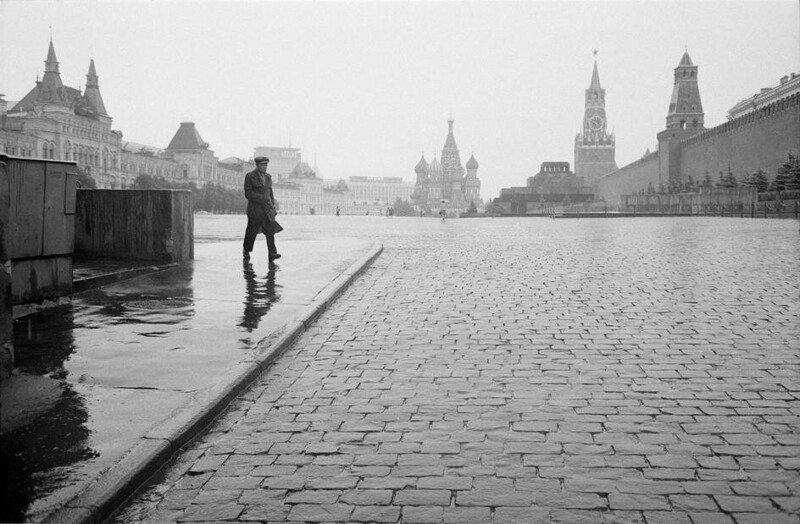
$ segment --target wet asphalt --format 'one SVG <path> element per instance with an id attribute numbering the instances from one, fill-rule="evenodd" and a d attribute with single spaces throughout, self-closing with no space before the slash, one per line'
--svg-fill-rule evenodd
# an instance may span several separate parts
<path id="1" fill-rule="evenodd" d="M 283 258 L 269 265 L 262 236 L 248 264 L 242 261 L 240 233 L 244 227 L 244 217 L 196 217 L 195 260 L 185 264 L 147 267 L 127 261 L 81 261 L 76 264 L 75 278 L 90 279 L 106 274 L 135 271 L 139 276 L 77 293 L 55 305 L 14 320 L 16 371 L 2 386 L 3 465 L 4 497 L 2 521 L 43 520 L 92 485 L 131 452 L 147 433 L 183 411 L 203 392 L 211 390 L 235 376 L 237 365 L 257 358 L 260 340 L 265 344 L 292 319 L 313 304 L 319 293 L 375 246 L 369 238 L 313 238 L 313 231 L 280 234 L 277 241 Z M 289 226 L 293 217 L 284 217 Z"/>

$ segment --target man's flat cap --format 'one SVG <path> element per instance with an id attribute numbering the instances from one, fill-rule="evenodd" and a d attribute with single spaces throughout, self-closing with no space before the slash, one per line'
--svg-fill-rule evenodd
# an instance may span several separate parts
<path id="1" fill-rule="evenodd" d="M 255 164 L 259 164 L 263 162 L 267 162 L 268 163 L 270 161 L 268 157 L 263 156 L 259 156 L 254 159 Z"/>

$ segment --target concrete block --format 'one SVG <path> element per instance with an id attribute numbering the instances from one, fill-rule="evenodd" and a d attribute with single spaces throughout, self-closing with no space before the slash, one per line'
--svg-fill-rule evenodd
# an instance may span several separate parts
<path id="1" fill-rule="evenodd" d="M 181 262 L 193 259 L 193 218 L 191 192 L 183 190 L 104 190 L 82 189 L 77 194 L 75 234 L 75 252 L 87 256 L 122 258 L 168 262 Z"/>

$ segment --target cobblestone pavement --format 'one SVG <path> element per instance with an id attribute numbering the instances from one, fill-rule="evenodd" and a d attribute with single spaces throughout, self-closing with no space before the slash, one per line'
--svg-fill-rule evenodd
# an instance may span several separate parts
<path id="1" fill-rule="evenodd" d="M 385 243 L 384 253 L 251 389 L 114 517 L 117 522 L 156 521 L 487 523 L 547 522 L 762 523 L 800 522 L 800 242 L 796 223 L 726 219 L 640 219 L 626 220 L 484 220 L 436 221 L 394 222 L 391 230 L 373 233 Z"/>

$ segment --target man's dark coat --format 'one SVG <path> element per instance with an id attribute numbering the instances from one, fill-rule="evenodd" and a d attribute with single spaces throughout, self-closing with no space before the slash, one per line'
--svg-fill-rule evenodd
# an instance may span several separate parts
<path id="1" fill-rule="evenodd" d="M 270 173 L 264 173 L 263 178 L 257 168 L 246 174 L 244 184 L 245 196 L 248 202 L 247 209 L 248 222 L 252 221 L 261 224 L 262 229 L 266 234 L 271 228 L 275 234 L 279 232 L 283 229 L 274 218 L 276 214 L 274 197 L 272 187 L 272 179 Z"/>

